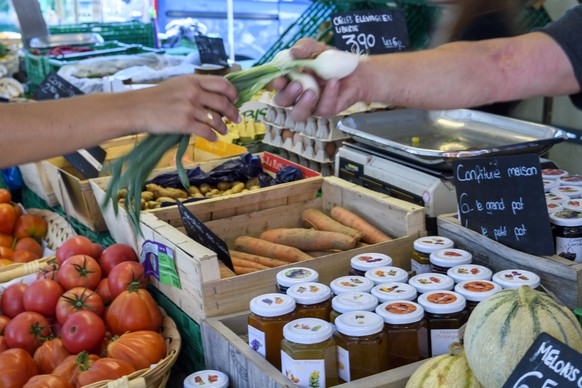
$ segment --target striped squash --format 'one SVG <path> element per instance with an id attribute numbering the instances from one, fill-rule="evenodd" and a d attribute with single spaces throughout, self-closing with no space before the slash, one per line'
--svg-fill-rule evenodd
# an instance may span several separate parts
<path id="1" fill-rule="evenodd" d="M 479 388 L 481 386 L 469 367 L 461 343 L 453 343 L 449 348 L 451 354 L 445 354 L 429 358 L 417 369 L 413 373 L 406 384 L 406 388 Z"/>
<path id="2" fill-rule="evenodd" d="M 540 333 L 545 332 L 579 352 L 582 352 L 582 331 L 579 323 L 571 311 L 558 303 L 547 294 L 534 290 L 527 286 L 523 286 L 518 289 L 506 289 L 480 302 L 470 315 L 464 335 L 464 344 L 467 360 L 473 372 L 481 384 L 487 388 L 497 388 L 503 385 L 517 364 Z"/>

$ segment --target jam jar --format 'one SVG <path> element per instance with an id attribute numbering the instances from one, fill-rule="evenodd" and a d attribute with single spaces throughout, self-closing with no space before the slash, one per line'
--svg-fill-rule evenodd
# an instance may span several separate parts
<path id="1" fill-rule="evenodd" d="M 465 265 L 459 265 L 451 268 L 447 271 L 447 275 L 453 279 L 455 283 L 460 283 L 464 281 L 473 280 L 491 280 L 493 273 L 489 268 L 480 265 L 474 264 L 467 264 Z"/>
<path id="2" fill-rule="evenodd" d="M 472 263 L 472 254 L 465 250 L 451 248 L 453 249 L 443 249 L 432 252 L 429 257 L 431 270 L 432 273 L 438 273 L 446 275 L 448 270 L 449 269 L 457 265 L 468 264 Z"/>
<path id="3" fill-rule="evenodd" d="M 409 276 L 407 271 L 401 268 L 393 266 L 383 266 L 366 271 L 365 277 L 373 281 L 376 285 L 390 282 L 407 283 Z"/>
<path id="4" fill-rule="evenodd" d="M 330 387 L 338 384 L 336 346 L 333 336 L 333 327 L 330 323 L 317 318 L 300 318 L 287 323 L 282 330 L 284 338 L 281 342 L 281 372 L 299 387 Z"/>
<path id="5" fill-rule="evenodd" d="M 560 185 L 558 181 L 553 179 L 549 180 L 548 179 L 544 179 L 543 182 L 544 191 L 547 193 L 554 193 L 551 191 L 555 188 L 559 187 Z"/>
<path id="6" fill-rule="evenodd" d="M 555 180 L 568 175 L 568 172 L 562 169 L 548 168 L 541 170 L 542 178 L 542 179 Z"/>
<path id="7" fill-rule="evenodd" d="M 518 288 L 524 285 L 528 285 L 533 289 L 538 289 L 540 285 L 540 277 L 536 274 L 532 272 L 523 270 L 515 269 L 506 270 L 500 271 L 494 274 L 492 278 L 492 281 L 500 285 L 503 289 L 510 288 Z"/>
<path id="8" fill-rule="evenodd" d="M 388 353 L 389 345 L 384 328 L 384 321 L 377 313 L 365 311 L 346 312 L 338 316 L 335 321 L 336 330 L 334 337 L 337 346 L 338 368 L 338 374 L 341 383 L 355 380 L 382 372 L 388 369 Z"/>
<path id="9" fill-rule="evenodd" d="M 362 292 L 369 292 L 373 288 L 374 284 L 371 280 L 363 276 L 351 275 L 353 276 L 345 276 L 334 279 L 330 284 L 330 287 L 334 295 L 338 295 L 347 292 L 359 291 Z"/>
<path id="10" fill-rule="evenodd" d="M 387 255 L 379 253 L 364 253 L 355 256 L 351 258 L 351 267 L 349 273 L 351 275 L 365 276 L 366 271 L 374 268 L 388 266 L 392 265 L 392 258 Z"/>
<path id="11" fill-rule="evenodd" d="M 555 242 L 556 254 L 571 261 L 582 262 L 582 212 L 571 210 L 564 210 L 562 211 L 550 214 L 550 219 Z"/>
<path id="12" fill-rule="evenodd" d="M 287 290 L 287 294 L 295 299 L 296 303 L 296 310 L 298 318 L 306 318 L 308 317 L 317 318 L 328 321 L 331 310 L 331 301 L 332 297 L 331 290 L 327 285 L 321 283 L 309 282 L 294 285 Z"/>
<path id="13" fill-rule="evenodd" d="M 569 196 L 561 194 L 547 193 L 545 195 L 546 202 L 552 202 L 560 204 L 567 201 L 571 199 Z"/>
<path id="14" fill-rule="evenodd" d="M 281 364 L 280 344 L 283 337 L 283 327 L 289 322 L 297 318 L 295 310 L 296 304 L 295 300 L 288 295 L 277 293 L 259 295 L 250 301 L 250 312 L 248 322 L 248 340 L 250 347 L 267 359 L 270 363 L 280 370 Z"/>
<path id="15" fill-rule="evenodd" d="M 282 293 L 286 293 L 287 289 L 292 286 L 296 284 L 307 282 L 316 282 L 319 280 L 319 276 L 318 272 L 312 269 L 303 267 L 293 267 L 282 270 L 277 273 L 276 278 L 277 290 Z"/>
<path id="16" fill-rule="evenodd" d="M 416 288 L 410 285 L 405 283 L 395 282 L 388 282 L 390 283 L 385 283 L 374 286 L 371 291 L 371 294 L 377 297 L 380 303 L 397 300 L 407 300 L 411 301 L 416 300 L 418 294 Z"/>
<path id="17" fill-rule="evenodd" d="M 228 376 L 224 373 L 220 371 L 216 370 L 203 370 L 190 374 L 184 381 L 184 388 L 194 388 L 204 386 L 202 387 L 215 388 L 229 388 L 229 380 Z"/>
<path id="18" fill-rule="evenodd" d="M 425 274 L 416 275 L 410 278 L 408 284 L 412 286 L 417 290 L 418 294 L 420 294 L 431 291 L 440 290 L 452 290 L 454 287 L 454 280 L 446 275 L 435 273 L 423 273 Z"/>
<path id="19" fill-rule="evenodd" d="M 417 303 L 405 300 L 396 300 L 383 303 L 378 306 L 375 311 L 379 315 L 384 319 L 385 324 L 384 329 L 388 338 L 389 347 L 388 354 L 388 363 L 389 369 L 395 368 L 428 358 L 429 341 L 428 330 L 428 323 L 424 316 L 424 309 Z"/>
<path id="20" fill-rule="evenodd" d="M 416 274 L 428 273 L 431 272 L 430 267 L 430 254 L 436 250 L 454 248 L 454 242 L 446 237 L 434 236 L 427 236 L 414 240 L 411 261 L 412 272 Z"/>
<path id="21" fill-rule="evenodd" d="M 340 314 L 353 311 L 374 311 L 379 302 L 376 296 L 364 292 L 348 292 L 335 296 L 332 300 L 332 308 L 329 320 L 332 324 Z"/>
<path id="22" fill-rule="evenodd" d="M 571 186 L 573 185 L 565 186 L 561 185 L 556 187 L 555 187 L 550 190 L 550 193 L 565 195 L 569 196 L 571 198 L 569 199 L 574 199 L 581 198 L 582 196 L 582 186 Z"/>
<path id="23" fill-rule="evenodd" d="M 546 204 L 548 212 L 548 214 L 551 214 L 560 211 L 564 210 L 564 207 L 556 202 L 547 202 Z"/>
<path id="24" fill-rule="evenodd" d="M 565 210 L 571 210 L 575 211 L 582 212 L 582 200 L 580 199 L 570 199 L 563 202 L 562 205 Z"/>
<path id="25" fill-rule="evenodd" d="M 424 308 L 429 327 L 430 347 L 430 356 L 436 356 L 449 353 L 449 345 L 455 342 L 460 342 L 469 313 L 466 307 L 466 299 L 461 295 L 452 291 L 432 291 L 420 295 L 417 302 Z"/>
<path id="26" fill-rule="evenodd" d="M 454 290 L 465 297 L 467 308 L 470 312 L 474 309 L 479 302 L 492 295 L 502 290 L 502 287 L 497 283 L 487 280 L 470 280 L 472 281 L 467 281 L 456 284 Z"/>
<path id="27" fill-rule="evenodd" d="M 562 176 L 558 178 L 558 182 L 562 185 L 569 186 L 582 186 L 582 175 L 565 175 L 567 176 Z"/>

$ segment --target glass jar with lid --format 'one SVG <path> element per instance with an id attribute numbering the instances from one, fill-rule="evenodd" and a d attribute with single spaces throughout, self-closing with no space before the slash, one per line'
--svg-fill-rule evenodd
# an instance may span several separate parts
<path id="1" fill-rule="evenodd" d="M 552 224 L 552 230 L 554 238 L 556 254 L 566 259 L 577 262 L 582 262 L 582 212 L 573 210 L 565 210 L 550 214 L 550 220 Z"/>
<path id="2" fill-rule="evenodd" d="M 452 343 L 461 341 L 464 328 L 469 316 L 469 312 L 466 308 L 466 301 L 463 296 L 453 291 L 431 291 L 418 296 L 418 303 L 424 308 L 429 327 L 430 347 L 430 356 L 436 356 L 449 353 L 449 347 Z"/>
<path id="3" fill-rule="evenodd" d="M 545 195 L 546 202 L 551 202 L 560 204 L 571 199 L 569 196 L 561 194 L 547 193 Z"/>
<path id="4" fill-rule="evenodd" d="M 422 274 L 416 275 L 410 278 L 408 284 L 412 286 L 417 290 L 418 294 L 422 294 L 426 292 L 438 290 L 452 290 L 454 287 L 454 280 L 446 275 L 435 273 L 426 273 Z"/>
<path id="5" fill-rule="evenodd" d="M 388 369 L 388 352 L 389 346 L 386 334 L 384 330 L 384 321 L 377 313 L 365 311 L 346 312 L 338 316 L 335 321 L 336 330 L 334 337 L 337 346 L 338 372 L 340 383 L 355 380 L 382 372 Z"/>
<path id="6" fill-rule="evenodd" d="M 546 206 L 548 211 L 548 214 L 551 214 L 560 211 L 564 210 L 564 207 L 556 202 L 546 202 Z"/>
<path id="7" fill-rule="evenodd" d="M 543 183 L 544 191 L 547 193 L 553 193 L 553 191 L 552 190 L 557 187 L 559 187 L 559 183 L 557 180 L 553 179 L 543 179 Z"/>
<path id="8" fill-rule="evenodd" d="M 338 384 L 336 346 L 333 336 L 333 327 L 330 323 L 317 318 L 300 318 L 287 323 L 282 330 L 284 338 L 281 342 L 281 372 L 299 387 L 330 387 Z"/>
<path id="9" fill-rule="evenodd" d="M 416 300 L 418 294 L 416 289 L 410 285 L 405 283 L 395 282 L 388 282 L 390 283 L 385 283 L 374 286 L 371 291 L 371 294 L 377 297 L 380 304 L 381 303 L 397 300 L 406 300 L 411 301 Z"/>
<path id="10" fill-rule="evenodd" d="M 352 292 L 356 291 L 365 292 L 369 292 L 373 288 L 374 284 L 371 280 L 363 276 L 351 275 L 353 276 L 343 276 L 335 279 L 330 283 L 330 287 L 334 295 L 339 295 L 346 292 Z"/>
<path id="11" fill-rule="evenodd" d="M 430 265 L 432 273 L 438 273 L 446 275 L 448 270 L 456 265 L 469 264 L 472 262 L 472 254 L 466 250 L 451 248 L 446 249 L 442 249 L 432 252 L 429 257 Z"/>
<path id="12" fill-rule="evenodd" d="M 542 178 L 542 179 L 555 180 L 559 179 L 560 177 L 567 176 L 568 172 L 562 169 L 547 168 L 541 170 Z"/>
<path id="13" fill-rule="evenodd" d="M 330 322 L 334 323 L 336 318 L 341 314 L 353 311 L 374 311 L 378 304 L 379 303 L 377 297 L 365 292 L 347 292 L 333 297 L 332 302 L 332 309 L 330 313 Z"/>
<path id="14" fill-rule="evenodd" d="M 283 337 L 283 327 L 289 322 L 297 318 L 295 310 L 296 304 L 295 300 L 291 297 L 287 295 L 278 293 L 262 294 L 252 299 L 250 303 L 250 313 L 248 319 L 248 340 L 250 347 L 256 351 L 268 360 L 272 364 L 280 370 L 281 364 L 280 344 Z"/>
<path id="15" fill-rule="evenodd" d="M 370 269 L 365 273 L 365 277 L 373 281 L 375 285 L 391 282 L 404 283 L 408 281 L 409 276 L 407 271 L 401 268 L 393 266 L 382 266 L 374 269 Z"/>
<path id="16" fill-rule="evenodd" d="M 202 386 L 210 388 L 229 388 L 229 380 L 228 376 L 224 373 L 220 371 L 216 370 L 202 370 L 188 375 L 184 381 L 184 388 L 194 388 Z"/>
<path id="17" fill-rule="evenodd" d="M 453 279 L 455 283 L 460 283 L 465 281 L 476 280 L 490 280 L 493 274 L 491 270 L 485 266 L 474 264 L 466 264 L 464 265 L 459 265 L 451 268 L 447 271 L 447 275 Z"/>
<path id="18" fill-rule="evenodd" d="M 414 241 L 411 262 L 412 272 L 416 274 L 430 273 L 430 254 L 435 251 L 442 249 L 449 249 L 454 247 L 454 242 L 448 238 L 439 236 L 428 236 L 419 238 Z"/>
<path id="19" fill-rule="evenodd" d="M 331 289 L 325 284 L 313 282 L 295 284 L 287 290 L 287 294 L 295 299 L 296 303 L 297 318 L 306 318 L 308 317 L 317 318 L 328 321 L 331 310 L 331 302 L 332 296 Z"/>
<path id="20" fill-rule="evenodd" d="M 536 274 L 532 272 L 524 270 L 516 269 L 510 269 L 506 270 L 500 271 L 493 275 L 492 281 L 500 285 L 503 289 L 510 288 L 518 288 L 524 285 L 528 285 L 533 289 L 537 289 L 540 285 L 540 277 Z"/>
<path id="21" fill-rule="evenodd" d="M 424 309 L 417 303 L 405 300 L 395 300 L 380 304 L 374 311 L 383 318 L 385 323 L 384 329 L 387 335 L 389 344 L 388 359 L 389 370 L 395 368 L 415 362 L 429 357 L 428 353 L 429 347 L 428 323 L 424 316 Z"/>
<path id="22" fill-rule="evenodd" d="M 486 298 L 502 290 L 502 287 L 498 284 L 492 281 L 486 280 L 470 280 L 472 281 L 467 281 L 456 284 L 454 290 L 465 297 L 468 311 L 471 312 L 477 305 L 480 302 Z"/>
<path id="23" fill-rule="evenodd" d="M 292 286 L 296 284 L 307 282 L 318 282 L 319 278 L 318 272 L 310 268 L 302 267 L 292 267 L 279 271 L 276 276 L 276 280 L 277 290 L 282 293 L 286 293 L 287 289 Z"/>
<path id="24" fill-rule="evenodd" d="M 380 253 L 365 253 L 354 256 L 350 259 L 351 267 L 349 273 L 351 275 L 365 276 L 365 274 L 368 270 L 380 267 L 391 266 L 392 264 L 392 259 L 390 256 Z"/>
<path id="25" fill-rule="evenodd" d="M 565 175 L 558 178 L 558 182 L 562 185 L 569 186 L 582 186 L 582 175 Z"/>
<path id="26" fill-rule="evenodd" d="M 581 198 L 582 196 L 582 186 L 576 186 L 570 185 L 566 186 L 564 185 L 560 185 L 551 189 L 550 188 L 550 193 L 558 194 L 562 195 L 566 195 L 573 199 Z"/>
<path id="27" fill-rule="evenodd" d="M 563 202 L 562 205 L 565 211 L 566 210 L 571 210 L 575 211 L 582 212 L 582 200 L 580 199 L 570 199 Z"/>

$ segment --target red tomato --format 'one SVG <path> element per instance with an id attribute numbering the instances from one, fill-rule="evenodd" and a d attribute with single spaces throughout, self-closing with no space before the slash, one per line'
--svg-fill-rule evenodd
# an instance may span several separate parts
<path id="1" fill-rule="evenodd" d="M 104 304 L 97 292 L 83 287 L 75 287 L 65 292 L 59 299 L 56 306 L 56 317 L 58 322 L 63 325 L 71 315 L 79 311 L 87 310 L 95 313 L 99 316 L 102 316 L 104 309 Z"/>
<path id="2" fill-rule="evenodd" d="M 66 349 L 72 353 L 75 354 L 85 351 L 91 352 L 95 350 L 98 350 L 105 336 L 106 330 L 103 320 L 96 314 L 86 310 L 77 312 L 71 315 L 63 326 L 61 334 L 63 343 Z"/>
<path id="3" fill-rule="evenodd" d="M 131 287 L 129 291 L 124 291 L 112 301 L 106 316 L 106 322 L 112 333 L 119 336 L 127 331 L 135 331 L 144 330 L 159 331 L 162 321 L 162 315 L 159 307 L 149 292 L 143 289 Z"/>
<path id="4" fill-rule="evenodd" d="M 32 377 L 28 381 L 22 388 L 74 388 L 64 377 L 48 374 L 41 374 Z"/>
<path id="5" fill-rule="evenodd" d="M 2 335 L 0 335 L 0 353 L 8 349 L 8 345 L 6 344 L 6 340 L 4 336 Z"/>
<path id="6" fill-rule="evenodd" d="M 69 238 L 62 243 L 56 250 L 55 254 L 58 264 L 60 265 L 68 258 L 75 255 L 87 255 L 97 260 L 98 260 L 103 250 L 103 248 L 98 244 L 93 242 L 85 236 L 78 235 Z"/>
<path id="7" fill-rule="evenodd" d="M 125 361 L 111 358 L 100 358 L 92 363 L 88 370 L 81 372 L 78 377 L 78 382 L 79 386 L 83 386 L 103 380 L 115 380 L 129 374 L 133 373 L 135 370 L 132 365 Z"/>
<path id="8" fill-rule="evenodd" d="M 14 349 L 9 349 L 1 353 L 0 354 L 0 386 L 4 388 L 21 388 L 30 378 L 38 373 L 34 362 L 30 354 L 22 349 L 16 348 Z"/>
<path id="9" fill-rule="evenodd" d="M 119 264 L 114 267 L 109 274 L 108 279 L 108 284 L 111 295 L 115 298 L 124 291 L 126 291 L 132 282 L 139 282 L 140 288 L 146 289 L 147 285 L 147 280 L 144 276 L 144 267 L 139 262 L 127 261 Z"/>
<path id="10" fill-rule="evenodd" d="M 55 262 L 47 264 L 42 268 L 40 269 L 37 275 L 37 279 L 45 278 L 48 279 L 57 280 L 57 276 L 59 267 L 59 265 Z"/>
<path id="11" fill-rule="evenodd" d="M 9 190 L 4 188 L 1 188 L 0 191 L 0 203 L 7 203 L 11 202 L 12 199 L 11 194 Z"/>
<path id="12" fill-rule="evenodd" d="M 108 306 L 113 300 L 114 299 L 109 289 L 108 282 L 108 278 L 104 277 L 105 278 L 102 278 L 96 289 L 97 294 L 101 297 L 105 306 Z"/>
<path id="13" fill-rule="evenodd" d="M 36 349 L 42 345 L 43 339 L 47 338 L 50 334 L 49 323 L 47 319 L 41 314 L 34 312 L 25 311 L 12 318 L 5 329 L 6 344 L 11 348 L 21 348 L 25 350 L 31 355 L 33 355 Z"/>
<path id="14" fill-rule="evenodd" d="M 9 317 L 5 315 L 0 315 L 0 335 L 4 335 L 5 328 L 9 321 L 10 321 L 10 317 Z"/>
<path id="15" fill-rule="evenodd" d="M 34 353 L 33 358 L 40 374 L 50 374 L 70 353 L 64 346 L 60 338 L 54 338 L 44 342 Z"/>
<path id="16" fill-rule="evenodd" d="M 14 238 L 11 234 L 0 232 L 0 246 L 8 247 L 10 248 L 13 246 Z"/>
<path id="17" fill-rule="evenodd" d="M 25 250 L 21 250 L 17 251 L 14 251 L 12 255 L 12 259 L 14 263 L 27 263 L 32 261 L 37 260 L 41 257 L 40 256 L 33 252 Z"/>
<path id="18" fill-rule="evenodd" d="M 164 338 L 157 332 L 144 330 L 140 331 L 130 332 L 123 334 L 107 346 L 107 356 L 114 358 L 127 361 L 137 370 L 148 368 L 153 364 L 157 364 L 162 359 L 166 356 L 167 348 Z"/>
<path id="19" fill-rule="evenodd" d="M 48 223 L 43 217 L 31 214 L 23 214 L 17 218 L 14 229 L 14 236 L 19 239 L 26 237 L 31 237 L 38 241 L 39 241 L 46 236 L 48 228 Z"/>
<path id="20" fill-rule="evenodd" d="M 23 294 L 23 305 L 26 311 L 32 311 L 37 312 L 48 318 L 54 316 L 57 303 L 64 291 L 60 284 L 54 280 L 46 279 L 38 279 L 30 284 Z"/>
<path id="21" fill-rule="evenodd" d="M 72 386 L 77 386 L 78 377 L 82 369 L 89 368 L 91 364 L 100 358 L 94 354 L 89 354 L 86 352 L 82 352 L 77 355 L 71 355 L 67 357 L 53 370 L 51 374 L 65 378 Z"/>
<path id="22" fill-rule="evenodd" d="M 118 244 L 113 244 L 108 247 L 104 249 L 99 259 L 99 262 L 105 276 L 107 276 L 114 267 L 118 264 L 125 261 L 138 261 L 137 255 L 133 248 L 125 244 L 117 243 Z"/>
<path id="23" fill-rule="evenodd" d="M 29 251 L 36 254 L 38 257 L 42 257 L 43 253 L 43 248 L 40 242 L 31 237 L 26 237 L 18 239 L 14 247 L 14 252 L 22 250 Z"/>
<path id="24" fill-rule="evenodd" d="M 17 315 L 25 310 L 23 304 L 23 296 L 25 291 L 28 287 L 28 285 L 23 283 L 16 283 L 7 287 L 2 295 L 1 304 L 1 310 L 3 314 L 11 318 L 15 317 Z"/>
<path id="25" fill-rule="evenodd" d="M 15 209 L 13 205 L 9 203 L 0 203 L 0 232 L 11 234 L 13 233 L 17 218 L 17 214 Z"/>
<path id="26" fill-rule="evenodd" d="M 94 290 L 101 279 L 101 269 L 97 261 L 91 257 L 86 255 L 76 255 L 70 257 L 61 264 L 57 276 L 57 280 L 63 287 L 66 290 L 76 287 L 85 287 Z"/>

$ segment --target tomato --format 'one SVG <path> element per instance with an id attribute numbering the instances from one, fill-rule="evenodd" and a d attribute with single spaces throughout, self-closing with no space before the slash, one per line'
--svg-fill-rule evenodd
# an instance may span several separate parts
<path id="1" fill-rule="evenodd" d="M 15 317 L 15 316 L 24 311 L 25 311 L 23 303 L 23 296 L 25 291 L 28 287 L 28 285 L 23 283 L 16 283 L 7 287 L 2 295 L 1 303 L 0 304 L 0 308 L 3 314 L 11 318 Z"/>
<path id="2" fill-rule="evenodd" d="M 127 261 L 119 264 L 114 267 L 109 274 L 108 279 L 108 284 L 111 295 L 115 298 L 122 292 L 127 290 L 129 286 L 132 282 L 139 282 L 140 287 L 144 289 L 147 287 L 147 280 L 144 275 L 144 267 L 139 262 L 131 261 Z"/>
<path id="3" fill-rule="evenodd" d="M 8 349 L 8 344 L 7 346 L 6 341 L 5 336 L 1 335 L 0 336 L 0 353 Z"/>
<path id="4" fill-rule="evenodd" d="M 68 356 L 53 370 L 51 374 L 65 378 L 72 386 L 77 386 L 78 377 L 82 369 L 88 368 L 95 361 L 99 359 L 98 355 L 82 352 L 77 355 L 72 355 Z"/>
<path id="5" fill-rule="evenodd" d="M 38 274 L 37 275 L 37 279 L 45 278 L 53 280 L 57 280 L 57 277 L 59 266 L 56 262 L 52 262 L 52 263 L 47 264 L 42 268 L 40 269 Z"/>
<path id="6" fill-rule="evenodd" d="M 15 209 L 13 205 L 9 203 L 0 203 L 0 232 L 8 234 L 12 234 L 14 230 L 17 218 L 17 214 Z"/>
<path id="7" fill-rule="evenodd" d="M 160 308 L 148 291 L 143 289 L 132 286 L 128 291 L 124 291 L 114 299 L 110 306 L 106 316 L 106 322 L 112 333 L 119 336 L 127 331 L 135 331 L 144 330 L 159 331 L 162 321 L 162 316 Z"/>
<path id="8" fill-rule="evenodd" d="M 4 188 L 0 188 L 0 203 L 7 203 L 11 202 L 12 199 L 11 194 L 9 190 Z"/>
<path id="9" fill-rule="evenodd" d="M 75 255 L 87 255 L 97 260 L 98 260 L 103 250 L 103 248 L 98 244 L 92 242 L 89 238 L 79 235 L 68 238 L 56 249 L 55 255 L 58 263 L 60 265 L 68 258 Z"/>
<path id="10" fill-rule="evenodd" d="M 12 261 L 15 263 L 27 263 L 32 261 L 37 260 L 41 257 L 37 255 L 38 254 L 25 250 L 22 250 L 18 251 L 14 251 L 12 255 Z"/>
<path id="11" fill-rule="evenodd" d="M 61 264 L 57 276 L 57 280 L 63 287 L 66 290 L 76 287 L 85 287 L 94 290 L 101 279 L 101 269 L 97 261 L 91 257 L 86 255 L 75 255 L 70 257 Z"/>
<path id="12" fill-rule="evenodd" d="M 0 315 L 0 335 L 3 335 L 6 326 L 10 320 L 10 317 L 9 317 L 5 315 Z"/>
<path id="13" fill-rule="evenodd" d="M 12 318 L 5 328 L 5 334 L 7 345 L 11 348 L 21 348 L 25 350 L 30 354 L 33 355 L 36 349 L 42 345 L 43 339 L 47 338 L 50 334 L 49 323 L 47 319 L 41 314 L 34 312 L 25 311 Z"/>
<path id="14" fill-rule="evenodd" d="M 37 374 L 37 369 L 31 355 L 22 349 L 14 348 L 16 349 L 9 349 L 1 353 L 0 354 L 0 386 L 4 388 L 20 388 L 33 376 Z"/>
<path id="15" fill-rule="evenodd" d="M 38 257 L 42 257 L 43 253 L 43 247 L 38 241 L 31 237 L 24 237 L 17 240 L 15 245 L 13 249 L 15 252 L 20 250 L 29 251 L 36 254 Z"/>
<path id="16" fill-rule="evenodd" d="M 78 379 L 78 385 L 83 386 L 103 380 L 115 380 L 129 374 L 133 373 L 135 369 L 132 365 L 122 360 L 110 358 L 100 358 L 92 363 L 89 369 L 80 373 Z"/>
<path id="17" fill-rule="evenodd" d="M 59 283 L 50 279 L 37 279 L 27 287 L 23 295 L 23 305 L 26 311 L 32 311 L 37 312 L 48 318 L 55 315 L 55 309 L 60 298 L 64 291 Z"/>
<path id="18" fill-rule="evenodd" d="M 40 374 L 50 374 L 70 353 L 64 346 L 60 338 L 54 338 L 44 342 L 34 353 L 33 358 Z"/>
<path id="19" fill-rule="evenodd" d="M 0 258 L 0 268 L 13 264 L 15 263 L 12 260 L 3 258 Z"/>
<path id="20" fill-rule="evenodd" d="M 49 374 L 42 374 L 31 377 L 28 381 L 22 388 L 73 388 L 73 385 L 63 377 Z"/>
<path id="21" fill-rule="evenodd" d="M 0 246 L 0 258 L 5 259 L 12 260 L 13 254 L 13 250 L 12 248 Z"/>
<path id="22" fill-rule="evenodd" d="M 65 292 L 59 299 L 56 306 L 56 317 L 58 322 L 63 325 L 71 315 L 79 311 L 87 310 L 95 313 L 99 316 L 102 316 L 104 309 L 104 305 L 103 301 L 97 292 L 87 288 L 81 287 L 75 287 Z"/>
<path id="23" fill-rule="evenodd" d="M 0 246 L 2 246 L 12 248 L 14 242 L 14 238 L 11 234 L 3 233 L 4 232 L 0 233 Z"/>
<path id="24" fill-rule="evenodd" d="M 39 241 L 46 236 L 48 229 L 48 223 L 43 217 L 35 215 L 29 214 L 22 214 L 16 221 L 13 234 L 18 239 L 26 237 L 31 237 L 36 240 Z"/>
<path id="25" fill-rule="evenodd" d="M 166 356 L 167 348 L 164 338 L 158 332 L 144 330 L 142 331 L 129 332 L 121 335 L 107 346 L 107 353 L 108 357 L 124 360 L 128 362 L 137 370 L 148 368 L 153 364 L 157 364 L 162 359 Z"/>
<path id="26" fill-rule="evenodd" d="M 105 324 L 99 316 L 91 311 L 84 310 L 72 314 L 67 320 L 63 326 L 61 334 L 63 343 L 66 349 L 72 353 L 75 354 L 85 351 L 91 352 L 98 349 L 104 339 L 106 331 Z"/>
<path id="27" fill-rule="evenodd" d="M 105 277 L 107 276 L 112 269 L 118 264 L 125 261 L 138 261 L 137 255 L 133 248 L 128 245 L 117 243 L 118 244 L 113 244 L 104 249 L 99 259 L 99 263 L 103 271 Z"/>
<path id="28" fill-rule="evenodd" d="M 108 306 L 113 300 L 114 299 L 109 289 L 108 282 L 108 278 L 104 277 L 99 283 L 96 289 L 97 294 L 101 297 L 105 306 Z"/>

